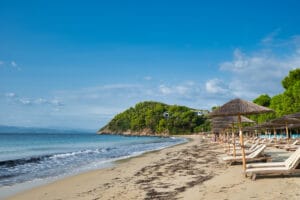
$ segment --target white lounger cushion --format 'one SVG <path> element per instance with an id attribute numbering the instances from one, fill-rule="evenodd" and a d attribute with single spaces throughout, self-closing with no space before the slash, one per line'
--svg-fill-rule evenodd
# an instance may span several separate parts
<path id="1" fill-rule="evenodd" d="M 263 145 L 263 144 L 259 146 L 260 147 L 255 150 L 255 151 L 250 154 L 244 157 L 246 158 L 246 159 L 250 159 L 258 157 L 264 150 L 266 147 L 266 145 Z M 231 156 L 226 156 L 222 158 L 225 161 L 230 161 L 241 160 L 243 157 L 241 156 L 235 156 L 237 157 Z"/>
<path id="2" fill-rule="evenodd" d="M 246 165 L 246 168 L 256 168 L 273 167 L 289 167 L 292 163 L 293 165 L 293 161 L 294 161 L 299 157 L 300 153 L 300 147 L 299 149 L 289 156 L 285 161 L 281 162 L 277 162 L 263 163 L 255 163 Z"/>
<path id="3" fill-rule="evenodd" d="M 263 173 L 270 173 L 281 172 L 285 172 L 289 170 L 289 168 L 287 167 L 266 167 L 264 168 L 256 168 L 246 169 L 246 173 L 256 173 L 254 174 Z"/>

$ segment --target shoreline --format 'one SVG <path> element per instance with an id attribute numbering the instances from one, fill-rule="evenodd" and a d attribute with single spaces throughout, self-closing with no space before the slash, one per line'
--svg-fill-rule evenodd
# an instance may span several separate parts
<path id="1" fill-rule="evenodd" d="M 114 167 L 122 163 L 125 163 L 134 158 L 136 158 L 141 157 L 150 153 L 158 152 L 165 149 L 174 147 L 179 145 L 183 145 L 189 142 L 191 140 L 181 135 L 177 135 L 179 136 L 169 136 L 172 137 L 185 138 L 186 140 L 181 142 L 181 143 L 148 151 L 144 152 L 140 152 L 131 155 L 105 161 L 105 163 L 102 163 L 103 166 L 97 169 L 91 169 L 83 170 L 78 173 L 72 173 L 64 174 L 53 177 L 48 177 L 44 179 L 34 180 L 26 182 L 20 183 L 18 183 L 12 186 L 3 186 L 0 191 L 2 192 L 2 195 L 0 195 L 0 198 L 9 199 L 20 194 L 26 193 L 37 188 L 43 187 L 56 182 L 76 176 L 100 170 L 107 169 Z M 150 136 L 137 136 L 138 137 L 152 137 Z M 131 137 L 130 135 L 120 135 L 123 136 Z M 164 137 L 162 136 L 152 136 L 153 137 Z M 15 191 L 10 191 L 13 189 Z"/>
<path id="2" fill-rule="evenodd" d="M 112 163 L 118 164 L 125 163 L 131 160 L 132 159 L 142 157 L 148 154 L 149 154 L 161 151 L 165 149 L 171 148 L 182 145 L 186 144 L 193 141 L 193 139 L 189 138 L 184 137 L 186 136 L 175 136 L 177 137 L 181 137 L 186 139 L 186 141 L 181 143 L 166 147 L 165 147 L 158 149 L 145 152 L 142 153 L 137 155 L 131 156 L 127 158 L 123 158 L 113 161 Z"/>
<path id="3" fill-rule="evenodd" d="M 114 161 L 114 165 L 110 167 L 101 169 L 93 170 L 79 174 L 67 177 L 42 185 L 33 188 L 16 194 L 11 196 L 7 197 L 7 199 L 30 199 L 34 198 L 47 199 L 55 199 L 55 196 L 49 197 L 45 197 L 41 193 L 54 194 L 61 194 L 56 190 L 66 185 L 70 185 L 70 183 L 76 182 L 80 185 L 88 181 L 81 181 L 84 180 L 95 177 L 100 175 L 105 180 L 110 179 L 110 181 L 113 181 L 113 177 L 116 178 L 114 171 L 122 170 L 128 167 L 128 165 L 134 165 L 135 171 L 138 168 L 145 167 L 151 163 L 151 157 L 158 154 L 165 154 L 165 152 L 171 152 L 179 148 L 184 148 L 187 144 L 188 146 L 195 141 L 193 137 L 185 136 L 178 136 L 183 137 L 187 139 L 187 141 L 180 144 L 177 144 L 172 146 L 157 150 L 146 152 L 140 155 L 135 156 Z M 72 198 L 68 195 L 60 199 L 68 199 L 68 198 L 72 199 L 77 198 L 73 196 Z M 97 181 L 93 180 L 90 186 L 92 188 Z M 72 191 L 70 191 L 71 194 L 75 187 L 75 192 L 77 187 L 73 185 L 72 187 L 71 185 Z M 113 176 L 110 177 L 105 176 L 107 173 Z M 139 164 L 135 164 L 137 160 Z M 132 167 L 129 167 L 132 171 Z M 56 191 L 52 192 L 49 191 Z M 42 192 L 45 191 L 45 193 Z"/>
<path id="4" fill-rule="evenodd" d="M 243 176 L 243 171 L 241 165 L 227 166 L 222 162 L 221 157 L 225 155 L 222 144 L 211 143 L 211 140 L 202 135 L 187 136 L 192 139 L 188 142 L 160 150 L 145 153 L 138 156 L 122 160 L 116 165 L 112 167 L 88 172 L 63 179 L 13 196 L 7 199 L 14 200 L 39 199 L 45 200 L 64 199 L 86 200 L 109 199 L 142 199 L 146 200 L 155 199 L 185 199 L 189 200 L 208 199 L 228 199 L 232 200 L 247 199 L 265 199 L 269 200 L 280 199 L 300 199 L 300 176 L 291 176 L 261 177 L 254 181 Z M 286 159 L 291 153 L 282 150 L 271 148 L 267 148 L 266 153 L 271 154 L 275 161 L 281 161 Z"/>

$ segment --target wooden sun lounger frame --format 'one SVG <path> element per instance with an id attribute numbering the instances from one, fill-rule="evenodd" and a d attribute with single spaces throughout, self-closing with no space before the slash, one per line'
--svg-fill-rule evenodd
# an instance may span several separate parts
<path id="1" fill-rule="evenodd" d="M 248 155 L 252 153 L 258 149 L 260 147 L 258 143 L 254 143 L 256 144 L 253 144 L 250 148 L 245 150 L 245 154 Z M 236 156 L 238 156 L 242 155 L 242 151 L 239 149 L 240 150 L 236 151 Z M 227 153 L 227 154 L 232 156 L 234 153 L 235 152 L 231 152 Z"/>
<path id="2" fill-rule="evenodd" d="M 266 147 L 267 146 L 263 144 L 258 147 L 257 150 L 246 156 L 246 162 L 252 162 L 265 161 L 270 161 L 271 157 L 264 154 L 263 153 Z M 224 161 L 229 165 L 242 163 L 242 156 L 235 156 L 237 157 L 231 156 L 226 156 L 228 157 L 223 157 L 223 161 Z"/>
<path id="3" fill-rule="evenodd" d="M 287 149 L 291 146 L 293 146 L 298 145 L 296 144 L 300 141 L 299 140 L 295 140 L 292 144 L 279 144 L 273 145 L 277 148 L 282 149 Z"/>
<path id="4" fill-rule="evenodd" d="M 300 174 L 300 148 L 298 148 L 292 155 L 283 162 L 266 163 L 262 163 L 250 164 L 246 166 L 249 169 L 246 169 L 245 175 L 251 177 L 253 181 L 254 180 L 255 180 L 257 175 L 283 175 Z"/>

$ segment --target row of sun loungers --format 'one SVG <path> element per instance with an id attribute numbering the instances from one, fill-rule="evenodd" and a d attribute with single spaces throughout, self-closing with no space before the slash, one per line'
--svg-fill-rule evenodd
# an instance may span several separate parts
<path id="1" fill-rule="evenodd" d="M 246 154 L 246 158 L 247 162 L 262 161 L 266 161 L 270 159 L 271 158 L 264 154 L 264 150 L 266 149 L 266 145 L 262 144 L 257 147 L 256 148 L 253 152 L 247 155 Z M 224 161 L 229 164 L 241 163 L 242 161 L 242 156 L 225 156 L 227 157 L 223 157 L 223 161 Z"/>
<path id="2" fill-rule="evenodd" d="M 300 174 L 300 148 L 298 148 L 291 156 L 284 161 L 282 162 L 259 163 L 253 164 L 249 164 L 246 166 L 247 168 L 245 172 L 246 176 L 248 176 L 252 178 L 252 180 L 255 180 L 257 175 L 283 175 L 296 174 Z"/>
<path id="3" fill-rule="evenodd" d="M 267 147 L 274 146 L 269 144 L 273 143 L 273 142 L 256 139 L 251 142 L 255 142 L 245 150 L 246 157 L 246 162 L 251 164 L 246 165 L 245 175 L 252 178 L 252 181 L 256 179 L 257 175 L 261 176 L 268 175 L 281 175 L 296 174 L 300 174 L 300 145 L 297 146 L 298 140 L 294 141 L 294 143 L 290 144 L 284 144 L 280 149 L 289 150 L 294 150 L 295 152 L 291 154 L 289 158 L 282 162 L 271 162 L 271 157 L 265 154 L 264 151 Z M 223 157 L 223 161 L 228 164 L 233 164 L 242 163 L 241 150 L 237 150 L 234 157 L 232 151 L 226 153 L 230 156 Z M 254 162 L 261 162 L 259 163 L 252 163 Z M 262 163 L 266 161 L 268 163 Z M 248 144 L 249 146 L 249 141 Z"/>
<path id="4" fill-rule="evenodd" d="M 299 146 L 300 148 L 300 145 L 296 145 L 299 143 L 299 140 L 295 140 L 292 144 L 285 144 L 275 145 L 275 147 L 280 149 L 284 149 L 288 151 L 294 151 L 298 149 Z"/>
<path id="5" fill-rule="evenodd" d="M 254 144 L 247 149 L 245 150 L 245 154 L 248 155 L 252 153 L 260 147 L 261 146 L 257 143 Z M 242 155 L 242 153 L 241 148 L 237 149 L 236 150 L 235 155 L 237 156 Z M 235 152 L 231 151 L 226 154 L 231 155 L 232 155 L 233 157 L 234 153 Z"/>

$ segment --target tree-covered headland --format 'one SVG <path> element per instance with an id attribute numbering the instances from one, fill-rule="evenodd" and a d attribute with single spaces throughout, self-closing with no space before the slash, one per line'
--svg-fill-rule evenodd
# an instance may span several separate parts
<path id="1" fill-rule="evenodd" d="M 165 135 L 188 134 L 209 130 L 209 122 L 205 114 L 200 113 L 200 112 L 188 107 L 176 105 L 168 105 L 164 103 L 149 101 L 139 103 L 134 106 L 115 116 L 106 126 L 99 130 L 99 132 L 104 133 L 116 133 L 122 134 L 127 132 L 134 135 Z"/>

